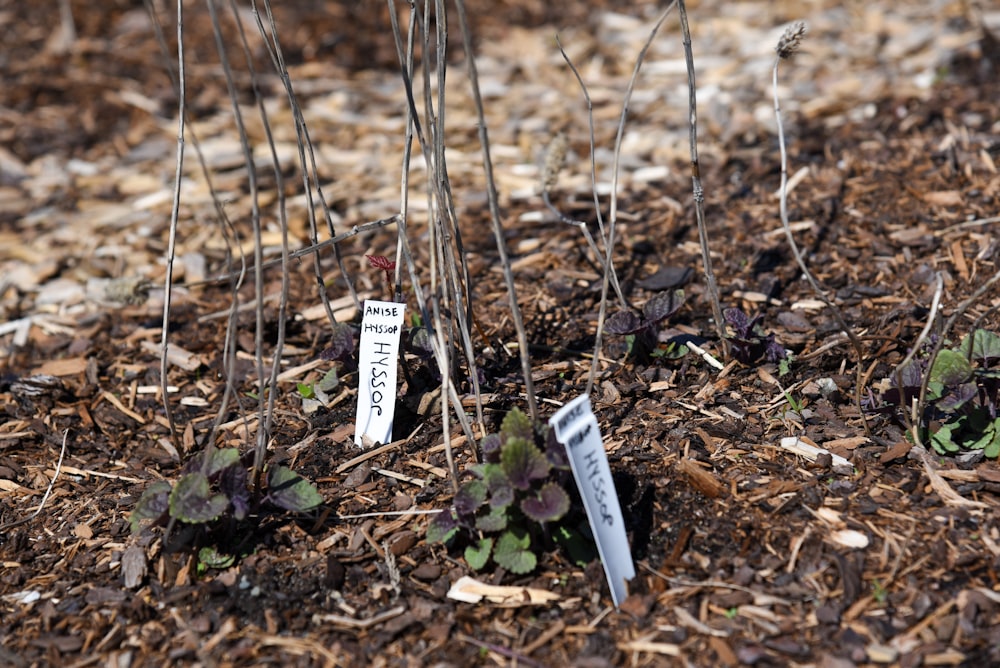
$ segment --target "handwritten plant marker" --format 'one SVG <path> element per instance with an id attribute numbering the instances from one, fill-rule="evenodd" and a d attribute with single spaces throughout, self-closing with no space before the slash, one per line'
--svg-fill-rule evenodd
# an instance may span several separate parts
<path id="1" fill-rule="evenodd" d="M 589 397 L 581 396 L 562 407 L 549 421 L 559 442 L 565 446 L 604 568 L 615 606 L 619 606 L 628 595 L 627 582 L 635 577 L 635 571 L 626 533 L 620 505 L 596 418 L 592 411 Z"/>
<path id="2" fill-rule="evenodd" d="M 356 445 L 362 446 L 362 438 L 365 434 L 376 443 L 384 444 L 391 441 L 394 412 L 397 390 L 397 364 L 400 335 L 404 317 L 404 305 L 399 303 L 365 300 L 359 351 L 359 379 L 355 434 L 354 438 Z"/>

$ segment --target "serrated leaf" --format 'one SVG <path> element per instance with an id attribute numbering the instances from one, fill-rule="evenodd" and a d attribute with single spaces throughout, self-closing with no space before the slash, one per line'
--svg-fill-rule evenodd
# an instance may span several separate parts
<path id="1" fill-rule="evenodd" d="M 205 523 L 218 519 L 230 504 L 224 494 L 211 494 L 208 477 L 198 471 L 182 476 L 170 493 L 169 502 L 169 511 L 171 516 L 183 522 L 190 523 Z"/>
<path id="2" fill-rule="evenodd" d="M 172 485 L 164 481 L 158 481 L 149 485 L 142 494 L 130 516 L 130 526 L 133 533 L 138 532 L 143 526 L 142 522 L 149 521 L 155 522 L 161 518 L 169 511 L 169 497 Z"/>
<path id="3" fill-rule="evenodd" d="M 209 454 L 204 455 L 209 457 L 206 475 L 211 479 L 222 470 L 240 463 L 240 456 L 238 448 L 212 448 Z M 200 471 L 200 466 L 201 462 L 198 462 L 198 468 L 193 470 Z"/>
<path id="4" fill-rule="evenodd" d="M 323 504 L 323 498 L 312 483 L 306 480 L 290 469 L 283 466 L 278 466 L 268 469 L 268 498 L 276 505 L 284 509 L 297 512 L 304 512 Z"/>
<path id="5" fill-rule="evenodd" d="M 465 550 L 464 554 L 467 564 L 474 570 L 480 570 L 485 567 L 489 560 L 490 554 L 493 547 L 493 539 L 485 536 L 473 545 L 468 546 Z"/>
<path id="6" fill-rule="evenodd" d="M 961 352 L 953 350 L 946 349 L 940 351 L 930 372 L 930 382 L 940 382 L 946 387 L 951 387 L 967 382 L 972 376 L 973 370 L 969 362 Z"/>
<path id="7" fill-rule="evenodd" d="M 387 271 L 393 271 L 396 266 L 396 262 L 391 260 L 384 256 L 378 255 L 365 255 L 371 267 Z"/>
<path id="8" fill-rule="evenodd" d="M 500 464 L 488 463 L 477 466 L 477 472 L 482 478 L 487 487 L 491 507 L 505 507 L 511 504 L 514 498 L 514 490 L 507 476 Z"/>
<path id="9" fill-rule="evenodd" d="M 523 499 L 520 505 L 522 512 L 529 518 L 537 522 L 555 522 L 562 518 L 568 511 L 570 507 L 570 497 L 561 486 L 554 482 L 548 482 L 536 494 Z"/>
<path id="10" fill-rule="evenodd" d="M 507 526 L 508 522 L 507 509 L 507 505 L 502 506 L 492 507 L 489 513 L 481 516 L 476 519 L 475 528 L 480 531 L 492 533 L 498 532 L 504 530 Z"/>
<path id="11" fill-rule="evenodd" d="M 612 335 L 622 335 L 631 334 L 644 329 L 649 325 L 639 315 L 631 311 L 620 311 L 608 317 L 605 323 L 605 330 Z"/>
<path id="12" fill-rule="evenodd" d="M 498 565 L 515 574 L 525 574 L 533 570 L 537 564 L 537 557 L 529 549 L 531 540 L 529 534 L 522 530 L 511 530 L 505 532 L 497 539 L 493 554 L 493 559 Z"/>
<path id="13" fill-rule="evenodd" d="M 454 497 L 454 507 L 460 517 L 472 515 L 486 502 L 488 489 L 486 483 L 481 480 L 471 480 L 462 484 Z"/>
<path id="14" fill-rule="evenodd" d="M 500 431 L 501 441 L 505 442 L 511 439 L 520 438 L 529 441 L 534 441 L 534 427 L 529 417 L 522 411 L 518 408 L 514 406 L 507 414 L 502 422 Z"/>
<path id="15" fill-rule="evenodd" d="M 646 320 L 657 323 L 670 317 L 683 305 L 685 298 L 684 290 L 678 289 L 673 291 L 665 291 L 657 293 L 645 303 L 642 310 Z"/>
<path id="16" fill-rule="evenodd" d="M 532 480 L 544 478 L 548 475 L 551 465 L 539 449 L 533 442 L 520 438 L 508 440 L 501 452 L 501 466 L 515 489 L 526 490 L 530 488 Z"/>
<path id="17" fill-rule="evenodd" d="M 451 539 L 458 532 L 458 523 L 452 511 L 449 509 L 436 515 L 428 524 L 426 535 L 426 541 L 430 543 L 438 542 L 443 543 Z"/>
<path id="18" fill-rule="evenodd" d="M 487 462 L 498 462 L 501 448 L 503 443 L 502 437 L 498 434 L 489 434 L 480 441 L 480 448 L 483 455 L 483 460 Z"/>

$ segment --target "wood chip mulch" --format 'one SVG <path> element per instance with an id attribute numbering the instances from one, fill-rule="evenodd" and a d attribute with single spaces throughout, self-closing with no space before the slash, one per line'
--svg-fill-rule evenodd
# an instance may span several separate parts
<path id="1" fill-rule="evenodd" d="M 174 479 L 212 423 L 225 385 L 219 370 L 230 292 L 203 280 L 224 270 L 227 252 L 208 185 L 195 159 L 187 162 L 181 209 L 170 383 L 182 437 L 171 440 L 158 392 L 164 261 L 174 170 L 176 98 L 145 7 L 119 0 L 100 7 L 72 0 L 73 33 L 39 2 L 0 7 L 0 347 L 0 666 L 413 665 L 1000 666 L 1000 465 L 974 456 L 921 458 L 906 442 L 898 416 L 869 413 L 870 436 L 853 402 L 858 361 L 829 314 L 801 278 L 778 220 L 779 164 L 770 86 L 774 44 L 790 20 L 809 23 L 803 50 L 782 64 L 780 89 L 789 149 L 789 215 L 809 265 L 864 341 L 865 397 L 875 394 L 923 329 L 939 274 L 946 316 L 998 270 L 1000 14 L 962 2 L 690 2 L 698 74 L 702 169 L 714 259 L 725 305 L 764 315 L 764 327 L 796 356 L 784 376 L 775 365 L 710 367 L 697 357 L 640 359 L 609 336 L 593 401 L 626 517 L 638 574 L 623 606 L 613 608 L 599 562 L 582 567 L 547 552 L 532 575 L 470 572 L 459 552 L 425 542 L 426 513 L 449 506 L 452 495 L 432 378 L 409 356 L 393 443 L 364 453 L 354 446 L 352 376 L 347 370 L 330 406 L 308 414 L 295 387 L 321 378 L 328 328 L 309 260 L 297 268 L 271 455 L 316 483 L 326 502 L 317 514 L 274 517 L 239 538 L 241 559 L 226 569 L 202 569 L 192 552 L 167 550 L 159 533 L 131 534 L 128 513 L 150 482 Z M 586 82 L 593 104 L 599 193 L 609 184 L 618 113 L 631 70 L 660 8 L 650 2 L 587 2 L 560 10 L 533 0 L 470 3 L 504 221 L 532 350 L 535 388 L 547 415 L 586 387 L 600 292 L 599 272 L 576 229 L 553 220 L 537 193 L 545 147 L 559 130 L 569 136 L 569 162 L 552 194 L 561 210 L 592 218 L 586 106 L 553 41 L 555 32 Z M 405 106 L 384 4 L 319 1 L 275 9 L 335 223 L 341 228 L 397 214 Z M 721 357 L 704 292 L 688 171 L 686 80 L 679 30 L 673 17 L 653 43 L 636 86 L 623 141 L 617 269 L 626 296 L 638 305 L 675 280 L 687 284 L 688 301 L 669 326 Z M 491 345 L 480 361 L 489 428 L 524 399 L 506 293 L 489 228 L 476 121 L 457 41 L 447 83 L 449 170 L 473 277 L 477 322 Z M 236 233 L 250 251 L 246 174 L 205 7 L 191 5 L 188 18 L 192 127 Z M 258 38 L 250 36 L 286 182 L 291 238 L 300 249 L 309 243 L 294 123 Z M 356 236 L 340 247 L 347 271 L 362 297 L 383 297 L 382 273 L 368 268 L 365 254 L 395 255 L 395 231 L 388 227 Z M 238 391 L 255 388 L 253 311 L 240 313 Z M 224 418 L 219 443 L 250 449 L 257 425 L 250 405 Z M 489 585 L 513 587 L 513 597 L 470 603 L 448 597 L 452 586 L 469 574 Z M 974 304 L 956 330 L 1000 329 L 995 288 Z M 347 322 L 357 317 L 331 256 L 321 256 L 335 310 Z M 411 179 L 414 240 L 426 232 L 423 183 Z M 472 462 L 470 445 L 457 430 L 451 437 L 460 469 Z M 262 201 L 271 216 L 278 195 L 264 168 Z M 263 233 L 269 254 L 281 240 L 273 215 Z M 170 41 L 172 5 L 154 2 Z M 247 131 L 264 156 L 263 128 L 251 118 Z M 244 104 L 252 101 L 246 68 L 236 74 Z M 265 296 L 277 293 L 280 277 L 269 273 Z M 278 314 L 274 301 L 264 304 L 270 327 Z"/>

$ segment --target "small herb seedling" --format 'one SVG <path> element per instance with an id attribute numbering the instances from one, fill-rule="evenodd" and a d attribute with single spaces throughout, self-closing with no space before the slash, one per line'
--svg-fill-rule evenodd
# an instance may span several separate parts
<path id="1" fill-rule="evenodd" d="M 659 292 L 649 299 L 643 306 L 641 314 L 631 311 L 620 311 L 608 318 L 605 324 L 605 329 L 609 334 L 630 337 L 630 351 L 641 357 L 648 355 L 657 349 L 658 342 L 658 333 L 660 326 L 679 310 L 684 303 L 685 295 L 683 290 L 679 290 Z"/>
<path id="2" fill-rule="evenodd" d="M 256 499 L 249 487 L 248 467 L 236 448 L 216 448 L 212 447 L 202 456 L 193 458 L 185 466 L 181 476 L 174 485 L 166 481 L 157 481 L 147 487 L 130 515 L 130 526 L 134 533 L 151 527 L 166 525 L 171 527 L 178 522 L 189 528 L 203 528 L 206 535 L 244 521 L 249 517 L 271 511 L 305 512 L 322 504 L 323 500 L 314 485 L 285 466 L 272 466 L 267 469 L 267 487 L 262 497 Z M 199 562 L 209 565 L 226 562 L 221 552 L 203 552 Z"/>
<path id="3" fill-rule="evenodd" d="M 396 262 L 388 259 L 387 257 L 379 255 L 366 255 L 369 265 L 374 268 L 383 270 L 390 301 L 392 300 L 393 290 L 393 273 L 396 267 Z"/>
<path id="4" fill-rule="evenodd" d="M 745 365 L 752 365 L 763 359 L 769 362 L 779 362 L 785 359 L 787 354 L 784 348 L 776 342 L 774 333 L 765 334 L 762 326 L 763 314 L 759 314 L 751 318 L 738 308 L 729 308 L 724 311 L 724 317 L 733 333 L 729 338 L 732 355 L 736 360 Z"/>
<path id="5" fill-rule="evenodd" d="M 881 393 L 881 398 L 886 406 L 907 411 L 919 393 L 927 373 L 926 411 L 923 417 L 931 445 L 938 454 L 956 453 L 965 450 L 982 450 L 986 458 L 1000 457 L 1000 336 L 984 329 L 977 329 L 963 339 L 958 347 L 941 349 L 929 371 L 926 351 L 891 375 L 889 389 Z"/>
<path id="6" fill-rule="evenodd" d="M 537 564 L 539 548 L 547 541 L 563 545 L 574 561 L 586 560 L 587 550 L 580 535 L 565 523 L 571 508 L 571 499 L 564 486 L 571 472 L 564 448 L 555 440 L 547 426 L 535 426 L 524 413 L 515 408 L 504 419 L 499 433 L 486 436 L 480 444 L 483 463 L 469 467 L 473 477 L 462 484 L 454 498 L 453 506 L 433 519 L 427 528 L 427 541 L 432 542 L 460 541 L 466 545 L 464 555 L 469 566 L 475 570 L 484 569 L 491 561 L 511 572 L 521 574 L 531 572 Z"/>

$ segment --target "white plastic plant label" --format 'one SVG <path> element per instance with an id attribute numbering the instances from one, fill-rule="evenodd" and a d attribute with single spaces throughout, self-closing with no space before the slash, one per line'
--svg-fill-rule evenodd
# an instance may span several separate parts
<path id="1" fill-rule="evenodd" d="M 559 442 L 565 446 L 605 571 L 614 603 L 617 608 L 627 596 L 627 582 L 636 576 L 620 505 L 597 422 L 591 408 L 589 397 L 581 396 L 562 407 L 549 421 Z"/>
<path id="2" fill-rule="evenodd" d="M 355 436 L 356 445 L 362 446 L 362 436 L 366 434 L 376 443 L 384 444 L 391 441 L 394 412 L 397 390 L 397 365 L 400 336 L 404 317 L 404 305 L 400 303 L 365 300 L 359 351 L 359 378 Z"/>

